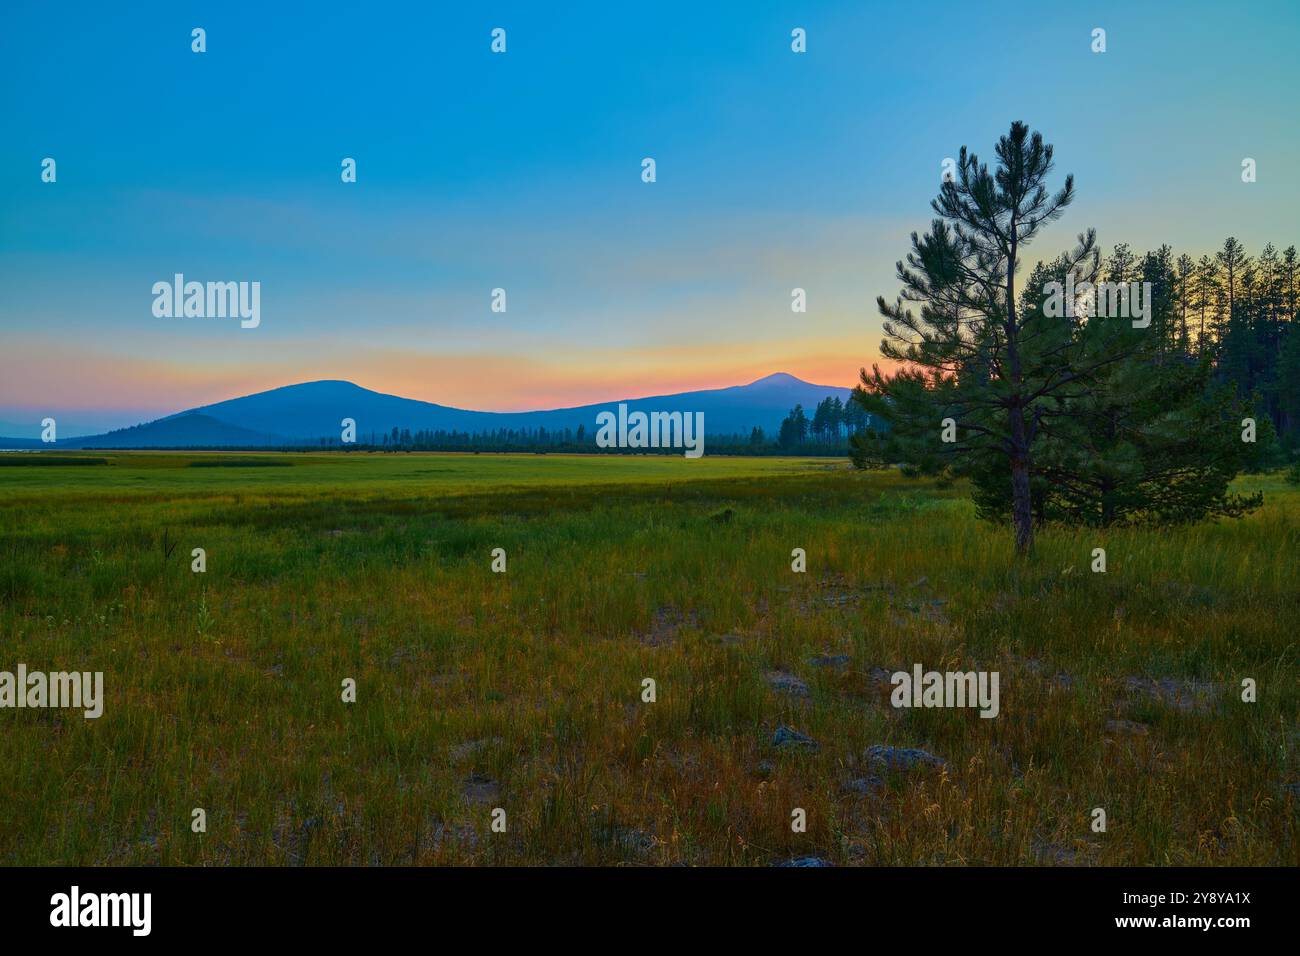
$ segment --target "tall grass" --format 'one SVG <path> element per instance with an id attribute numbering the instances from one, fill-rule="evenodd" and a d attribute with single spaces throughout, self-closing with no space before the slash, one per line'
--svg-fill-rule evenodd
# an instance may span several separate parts
<path id="1" fill-rule="evenodd" d="M 765 864 L 800 855 L 858 864 L 1296 864 L 1297 758 L 1300 489 L 1262 478 L 1266 507 L 1246 520 L 1168 530 L 1044 530 L 1032 561 L 1013 559 L 1007 530 L 977 522 L 961 488 L 942 489 L 824 461 L 460 455 L 262 455 L 290 467 L 189 467 L 198 456 L 112 454 L 106 468 L 11 468 L 0 476 L 0 668 L 105 671 L 105 716 L 95 721 L 65 710 L 0 710 L 0 860 L 7 863 L 324 864 Z M 1001 715 L 988 721 L 969 710 L 894 710 L 880 672 L 924 667 L 1001 672 Z M 873 743 L 923 747 L 949 761 L 942 771 L 885 772 L 862 757 Z M 816 751 L 784 751 L 769 742 L 780 724 L 814 737 Z M 809 686 L 807 698 L 772 689 L 769 673 L 793 674 Z M 1153 681 L 1198 691 L 1192 703 L 1149 691 Z M 808 573 L 791 572 L 791 549 L 807 550 Z M 190 572 L 192 548 L 207 550 L 207 573 Z M 1089 570 L 1095 547 L 1107 549 L 1107 574 Z M 505 548 L 508 572 L 491 573 L 491 550 Z M 1258 682 L 1258 703 L 1241 702 L 1242 679 Z M 194 807 L 207 810 L 207 833 L 190 831 Z M 793 808 L 807 810 L 808 832 L 791 832 Z M 357 680 L 357 703 L 340 701 L 343 679 Z M 493 808 L 506 809 L 506 833 L 490 832 Z M 814 665 L 817 655 L 847 655 L 845 667 Z M 1090 829 L 1094 807 L 1106 809 L 1107 832 Z M 645 677 L 656 680 L 657 702 L 640 699 Z"/>

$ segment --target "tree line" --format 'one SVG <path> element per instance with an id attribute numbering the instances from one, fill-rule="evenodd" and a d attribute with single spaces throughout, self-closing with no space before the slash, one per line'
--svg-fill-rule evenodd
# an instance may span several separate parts
<path id="1" fill-rule="evenodd" d="M 828 396 L 818 403 L 811 418 L 807 414 L 801 404 L 797 404 L 781 423 L 777 437 L 777 446 L 788 451 L 801 450 L 805 452 L 812 450 L 802 447 L 810 443 L 823 449 L 829 447 L 847 453 L 847 438 L 867 428 L 871 420 L 870 415 L 865 408 L 851 400 L 846 403 L 837 396 Z"/>
<path id="2" fill-rule="evenodd" d="M 436 451 L 487 453 L 519 453 L 644 454 L 681 455 L 680 447 L 632 449 L 619 447 L 601 448 L 595 443 L 595 430 L 580 424 L 577 429 L 520 428 L 470 432 L 451 429 L 412 429 L 394 427 L 391 431 L 358 433 L 356 442 L 345 444 L 335 437 L 322 437 L 316 441 L 320 448 L 350 451 L 376 451 L 398 453 Z M 849 454 L 848 437 L 865 427 L 869 417 L 866 412 L 836 397 L 828 397 L 819 403 L 812 419 L 808 418 L 801 405 L 797 405 L 780 427 L 778 435 L 770 437 L 764 428 L 755 425 L 748 433 L 707 433 L 704 442 L 707 454 L 756 456 L 788 454 L 842 456 Z M 285 446 L 288 451 L 300 446 Z"/>

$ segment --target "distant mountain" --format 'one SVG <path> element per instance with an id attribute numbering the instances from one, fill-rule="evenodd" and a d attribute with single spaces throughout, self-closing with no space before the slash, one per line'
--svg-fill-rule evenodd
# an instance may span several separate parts
<path id="1" fill-rule="evenodd" d="M 275 446 L 285 444 L 284 438 L 257 432 L 195 411 L 191 411 L 152 422 L 113 431 L 102 435 L 72 439 L 58 443 L 58 447 L 129 448 L 154 447 L 230 447 Z"/>
<path id="2" fill-rule="evenodd" d="M 133 427 L 103 434 L 57 442 L 61 448 L 248 447 L 319 443 L 321 438 L 338 440 L 343 418 L 355 420 L 357 442 L 364 443 L 397 429 L 483 433 L 506 429 L 576 430 L 581 424 L 593 433 L 599 411 L 617 411 L 618 401 L 553 410 L 505 413 L 466 410 L 371 391 L 347 381 L 329 380 L 286 386 L 193 409 Z M 629 411 L 703 412 L 706 435 L 748 434 L 756 425 L 773 438 L 792 406 L 802 404 L 810 416 L 817 403 L 830 395 L 847 401 L 851 389 L 810 384 L 783 372 L 740 386 L 623 400 Z M 0 447 L 32 447 L 30 441 L 0 438 Z"/>
<path id="3" fill-rule="evenodd" d="M 37 439 L 18 437 L 0 437 L 0 451 L 7 450 L 25 450 L 32 449 L 49 448 L 50 446 Z"/>
<path id="4" fill-rule="evenodd" d="M 11 438 L 0 439 L 0 441 L 8 441 L 15 438 L 39 440 L 42 429 L 38 422 L 22 423 L 17 423 L 6 421 L 0 421 L 0 435 L 11 436 Z"/>
<path id="5" fill-rule="evenodd" d="M 29 440 L 41 444 L 40 437 L 45 430 L 42 420 L 46 414 L 40 413 L 26 421 L 20 422 L 0 420 L 0 436 L 10 436 L 0 440 L 5 441 L 16 439 Z M 73 438 L 99 434 L 105 426 L 103 421 L 89 421 L 79 418 L 72 418 L 59 415 L 57 422 L 58 433 L 64 437 Z M 105 413 L 104 418 L 116 417 L 116 413 Z"/>

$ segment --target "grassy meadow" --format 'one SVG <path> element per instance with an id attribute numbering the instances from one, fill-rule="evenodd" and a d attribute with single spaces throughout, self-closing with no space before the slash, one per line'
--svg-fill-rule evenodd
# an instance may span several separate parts
<path id="1" fill-rule="evenodd" d="M 1300 864 L 1300 581 L 1300 490 L 1271 475 L 1240 481 L 1265 493 L 1265 507 L 1245 520 L 1167 530 L 1043 530 L 1032 560 L 1014 560 L 1009 530 L 977 522 L 965 492 L 826 460 L 581 456 L 94 453 L 97 463 L 0 466 L 0 669 L 104 671 L 104 716 L 90 721 L 75 710 L 0 709 L 0 864 L 447 864 L 768 865 L 811 856 L 839 865 Z M 920 662 L 928 670 L 998 670 L 1001 714 L 982 720 L 975 709 L 893 709 L 887 675 Z M 890 770 L 863 756 L 873 744 L 924 748 L 947 765 Z M 812 738 L 816 747 L 772 743 L 780 726 Z M 1257 681 L 1258 702 L 1241 702 L 1242 679 Z M 207 572 L 191 571 L 191 549 L 206 549 Z M 1095 547 L 1106 548 L 1107 573 L 1090 571 Z M 206 833 L 191 832 L 192 809 L 207 811 Z M 806 549 L 807 573 L 792 572 L 793 548 Z M 343 679 L 356 679 L 356 703 L 341 701 Z M 494 548 L 506 550 L 507 572 L 492 573 Z M 807 832 L 792 832 L 793 809 L 806 810 Z M 505 810 L 506 832 L 491 831 L 493 809 Z M 656 701 L 642 702 L 642 679 L 655 680 Z M 1106 832 L 1091 829 L 1096 807 L 1106 810 Z"/>

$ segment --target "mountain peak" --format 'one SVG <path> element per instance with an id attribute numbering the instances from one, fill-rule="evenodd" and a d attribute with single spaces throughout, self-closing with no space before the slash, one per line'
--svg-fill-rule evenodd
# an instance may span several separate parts
<path id="1" fill-rule="evenodd" d="M 749 383 L 750 386 L 765 385 L 805 385 L 810 384 L 788 373 L 782 372 L 776 372 Z"/>
<path id="2" fill-rule="evenodd" d="M 323 392 L 370 391 L 350 381 L 327 379 L 296 383 L 275 388 L 256 394 L 265 394 L 269 392 L 283 392 L 287 391 L 302 392 Z"/>

